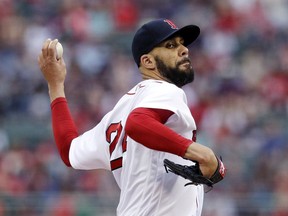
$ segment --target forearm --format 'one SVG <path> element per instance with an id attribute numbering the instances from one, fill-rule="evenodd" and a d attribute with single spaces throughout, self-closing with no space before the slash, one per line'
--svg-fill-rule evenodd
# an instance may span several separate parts
<path id="1" fill-rule="evenodd" d="M 57 98 L 61 98 L 59 97 L 65 98 L 64 83 L 50 84 L 48 82 L 48 88 L 49 92 L 50 102 L 52 102 Z"/>
<path id="2" fill-rule="evenodd" d="M 38 63 L 42 73 L 48 85 L 49 95 L 51 103 L 52 121 L 52 125 L 55 141 L 61 157 L 64 163 L 68 166 L 70 166 L 69 157 L 69 151 L 72 140 L 78 136 L 76 128 L 73 121 L 65 98 L 64 85 L 66 74 L 66 66 L 63 58 L 57 58 L 56 48 L 56 44 L 59 43 L 57 39 L 51 41 L 51 39 L 47 39 L 43 44 L 41 52 L 38 57 Z"/>
<path id="3" fill-rule="evenodd" d="M 187 149 L 185 153 L 184 158 L 199 162 L 198 163 L 203 174 L 203 175 L 210 178 L 214 173 L 217 168 L 218 164 L 218 162 L 214 153 L 211 149 L 205 146 L 195 142 L 194 143 L 190 145 Z"/>
<path id="4" fill-rule="evenodd" d="M 125 130 L 128 136 L 145 146 L 151 149 L 161 151 L 168 152 L 182 157 L 193 161 L 197 161 L 204 176 L 211 177 L 214 173 L 217 167 L 218 163 L 213 151 L 209 148 L 184 137 L 178 134 L 163 124 L 167 121 L 167 119 L 174 113 L 170 113 L 166 110 L 162 110 L 143 108 L 138 108 L 131 112 L 127 120 Z"/>

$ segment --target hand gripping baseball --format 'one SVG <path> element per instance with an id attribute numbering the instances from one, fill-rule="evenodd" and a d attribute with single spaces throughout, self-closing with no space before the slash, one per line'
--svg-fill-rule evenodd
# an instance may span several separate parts
<path id="1" fill-rule="evenodd" d="M 65 97 L 64 88 L 64 83 L 66 75 L 66 68 L 64 60 L 62 57 L 62 50 L 57 39 L 54 40 L 48 39 L 43 43 L 42 49 L 38 57 L 38 63 L 41 71 L 48 84 L 49 89 L 49 93 L 51 101 L 58 97 Z M 57 49 L 57 45 L 58 43 L 58 47 Z"/>
<path id="2" fill-rule="evenodd" d="M 167 159 L 164 159 L 164 166 L 166 170 L 167 174 L 169 172 L 175 173 L 173 174 L 179 175 L 186 179 L 192 181 L 186 184 L 185 185 L 185 186 L 193 184 L 194 185 L 202 184 L 211 187 L 223 179 L 225 175 L 226 169 L 223 163 L 221 158 L 216 157 L 218 161 L 218 165 L 216 170 L 212 176 L 211 178 L 204 177 L 199 167 L 198 161 L 194 163 L 196 164 L 190 166 L 177 164 Z"/>

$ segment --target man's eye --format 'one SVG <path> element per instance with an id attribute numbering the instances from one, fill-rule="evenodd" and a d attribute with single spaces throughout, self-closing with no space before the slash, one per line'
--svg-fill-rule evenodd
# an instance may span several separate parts
<path id="1" fill-rule="evenodd" d="M 166 47 L 172 49 L 170 48 L 175 48 L 177 46 L 173 43 L 168 43 L 166 46 Z"/>

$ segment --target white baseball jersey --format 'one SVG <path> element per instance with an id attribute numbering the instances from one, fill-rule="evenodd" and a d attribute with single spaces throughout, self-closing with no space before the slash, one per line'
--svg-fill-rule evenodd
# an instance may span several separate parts
<path id="1" fill-rule="evenodd" d="M 167 173 L 162 161 L 166 158 L 181 164 L 192 164 L 192 162 L 184 159 L 176 155 L 164 152 L 152 150 L 133 140 L 126 135 L 124 130 L 127 117 L 132 110 L 139 107 L 150 108 L 156 108 L 169 110 L 174 113 L 167 121 L 165 125 L 186 138 L 191 139 L 196 128 L 194 120 L 187 105 L 186 95 L 182 89 L 164 81 L 152 80 L 145 80 L 138 84 L 119 100 L 113 110 L 106 114 L 98 125 L 72 141 L 69 154 L 69 159 L 73 168 L 86 170 L 95 169 L 102 169 L 111 170 L 121 190 L 120 199 L 117 211 L 118 216 L 197 216 L 201 215 L 203 200 L 203 187 L 191 185 L 184 187 L 188 181 L 183 178 L 172 173 Z"/>

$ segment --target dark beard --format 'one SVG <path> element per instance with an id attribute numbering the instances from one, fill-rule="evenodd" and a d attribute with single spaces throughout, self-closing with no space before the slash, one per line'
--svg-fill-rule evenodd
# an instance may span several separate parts
<path id="1" fill-rule="evenodd" d="M 183 86 L 189 83 L 193 82 L 194 78 L 194 71 L 192 67 L 189 68 L 185 70 L 180 70 L 179 67 L 182 63 L 189 61 L 189 62 L 191 61 L 187 58 L 178 63 L 177 64 L 175 68 L 172 68 L 165 65 L 165 63 L 156 56 L 155 59 L 158 70 L 161 75 L 166 78 L 177 86 L 181 88 Z"/>

